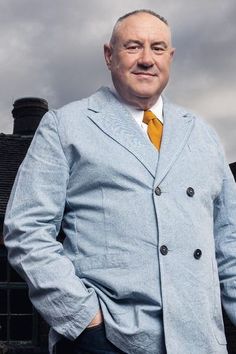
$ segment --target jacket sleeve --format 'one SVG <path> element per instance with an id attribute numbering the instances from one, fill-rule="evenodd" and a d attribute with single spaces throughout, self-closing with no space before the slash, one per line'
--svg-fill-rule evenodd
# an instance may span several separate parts
<path id="1" fill-rule="evenodd" d="M 7 208 L 4 227 L 5 244 L 8 250 L 9 262 L 27 282 L 29 289 L 29 295 L 34 306 L 54 330 L 72 340 L 80 334 L 93 318 L 99 309 L 98 297 L 92 288 L 86 288 L 82 281 L 76 275 L 72 261 L 64 254 L 62 244 L 56 240 L 60 227 L 66 201 L 66 192 L 69 179 L 69 167 L 61 145 L 57 127 L 57 120 L 54 112 L 48 112 L 43 118 L 31 144 L 25 159 L 19 169 L 12 191 Z"/>
<path id="2" fill-rule="evenodd" d="M 216 199 L 214 205 L 214 232 L 216 249 L 216 253 L 221 291 L 221 297 L 223 306 L 228 316 L 236 326 L 236 185 L 232 173 L 226 161 L 224 164 L 224 172 L 221 192 Z"/>

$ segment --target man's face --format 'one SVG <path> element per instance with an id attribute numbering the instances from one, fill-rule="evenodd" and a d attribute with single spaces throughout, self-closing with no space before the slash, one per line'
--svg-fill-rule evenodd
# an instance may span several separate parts
<path id="1" fill-rule="evenodd" d="M 138 102 L 147 101 L 153 103 L 157 100 L 168 81 L 171 61 L 173 56 L 174 50 L 171 46 L 171 36 L 169 27 L 160 20 L 152 15 L 145 13 L 138 13 L 140 14 L 132 15 L 125 19 L 119 24 L 115 33 L 115 39 L 114 43 L 104 46 L 105 57 L 107 65 L 111 72 L 113 82 L 116 89 L 120 95 L 127 103 L 139 106 Z"/>

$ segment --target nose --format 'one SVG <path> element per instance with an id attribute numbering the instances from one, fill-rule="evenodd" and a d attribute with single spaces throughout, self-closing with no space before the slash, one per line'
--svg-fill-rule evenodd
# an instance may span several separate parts
<path id="1" fill-rule="evenodd" d="M 148 67 L 153 66 L 154 62 L 153 55 L 151 48 L 143 48 L 142 53 L 141 51 L 140 56 L 138 60 L 138 64 L 144 67 Z"/>

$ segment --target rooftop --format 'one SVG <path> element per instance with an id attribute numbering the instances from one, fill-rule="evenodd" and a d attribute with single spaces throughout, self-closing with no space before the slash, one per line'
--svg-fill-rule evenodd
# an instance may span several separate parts
<path id="1" fill-rule="evenodd" d="M 21 163 L 25 156 L 33 136 L 11 135 L 0 133 L 0 217 L 4 216 L 7 204 L 17 171 Z"/>

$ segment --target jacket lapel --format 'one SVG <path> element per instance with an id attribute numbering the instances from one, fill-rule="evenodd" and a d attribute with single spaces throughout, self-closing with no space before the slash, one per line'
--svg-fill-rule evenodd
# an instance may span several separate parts
<path id="1" fill-rule="evenodd" d="M 155 181 L 155 185 L 159 185 L 165 177 L 169 171 L 183 149 L 185 145 L 188 140 L 194 125 L 194 117 L 183 109 L 170 103 L 164 98 L 164 125 L 162 141 L 161 145 L 160 154 Z"/>
<path id="2" fill-rule="evenodd" d="M 136 157 L 151 174 L 154 178 L 155 176 L 159 154 L 158 150 L 154 147 L 145 134 L 140 128 L 131 115 L 124 107 L 108 88 L 102 88 L 92 96 L 89 98 L 88 117 L 105 133 L 125 148 Z"/>

